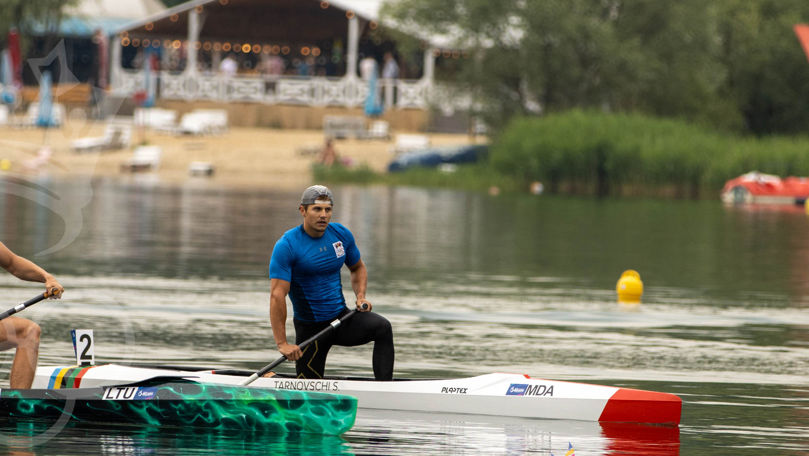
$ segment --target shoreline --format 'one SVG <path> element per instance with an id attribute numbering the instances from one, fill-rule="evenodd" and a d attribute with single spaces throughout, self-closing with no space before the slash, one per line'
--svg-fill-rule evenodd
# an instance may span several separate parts
<path id="1" fill-rule="evenodd" d="M 19 178 L 34 177 L 45 175 L 63 178 L 83 177 L 88 178 L 153 179 L 158 182 L 180 184 L 190 181 L 204 181 L 210 185 L 240 188 L 247 187 L 298 188 L 313 181 L 311 165 L 316 162 L 325 138 L 322 130 L 285 130 L 257 127 L 233 127 L 220 134 L 210 135 L 175 135 L 134 127 L 129 147 L 112 151 L 79 153 L 70 150 L 70 143 L 78 138 L 103 136 L 106 123 L 69 119 L 60 127 L 47 129 L 0 126 L 0 174 Z M 353 165 L 366 165 L 377 173 L 387 173 L 387 165 L 395 157 L 391 151 L 396 141 L 392 138 L 387 140 L 375 139 L 362 140 L 344 139 L 333 141 L 339 157 L 351 160 Z M 143 143 L 160 147 L 162 151 L 159 167 L 154 171 L 121 172 L 121 164 L 131 158 L 135 146 Z M 432 146 L 471 144 L 481 142 L 464 134 L 437 134 L 426 134 Z M 191 176 L 189 166 L 193 161 L 210 163 L 214 171 L 212 176 Z M 43 159 L 45 149 L 50 149 L 50 158 Z"/>

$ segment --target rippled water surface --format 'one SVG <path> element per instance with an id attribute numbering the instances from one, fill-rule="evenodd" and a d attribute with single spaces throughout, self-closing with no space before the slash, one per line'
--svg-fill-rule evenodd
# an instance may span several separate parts
<path id="1" fill-rule="evenodd" d="M 369 299 L 395 326 L 397 376 L 428 378 L 466 376 L 498 371 L 675 393 L 684 400 L 682 424 L 677 428 L 361 410 L 355 427 L 341 438 L 179 434 L 153 429 L 70 429 L 34 445 L 24 429 L 2 436 L 7 446 L 28 454 L 565 454 L 571 446 L 579 456 L 632 454 L 797 455 L 809 452 L 809 280 L 809 220 L 801 208 L 732 208 L 713 201 L 605 200 L 552 197 L 502 196 L 425 189 L 335 186 L 336 219 L 353 230 L 370 271 Z M 183 186 L 164 186 L 154 182 L 20 180 L 0 177 L 0 240 L 55 273 L 67 290 L 63 300 L 39 303 L 23 313 L 44 328 L 39 365 L 69 364 L 74 358 L 69 329 L 93 328 L 97 362 L 160 363 L 257 369 L 276 358 L 268 318 L 269 285 L 267 266 L 274 241 L 288 228 L 300 223 L 296 191 L 220 189 L 195 181 Z M 329 355 L 329 374 L 370 376 L 370 347 L 336 348 Z M 633 307 L 616 305 L 615 284 L 624 269 L 637 269 L 644 282 L 643 304 Z M 4 309 L 32 297 L 40 289 L 4 273 L 0 278 Z M 0 354 L 0 385 L 6 386 L 13 353 Z"/>

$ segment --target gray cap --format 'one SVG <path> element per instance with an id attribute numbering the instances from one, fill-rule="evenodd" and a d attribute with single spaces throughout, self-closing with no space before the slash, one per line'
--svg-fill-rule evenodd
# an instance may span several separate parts
<path id="1" fill-rule="evenodd" d="M 301 205 L 305 205 L 314 204 L 318 199 L 327 198 L 333 206 L 334 202 L 332 192 L 326 187 L 322 185 L 314 185 L 307 188 L 303 193 L 301 199 Z"/>

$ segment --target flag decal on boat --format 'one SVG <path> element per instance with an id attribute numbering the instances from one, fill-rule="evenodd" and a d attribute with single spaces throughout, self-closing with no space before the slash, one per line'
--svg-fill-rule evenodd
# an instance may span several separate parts
<path id="1" fill-rule="evenodd" d="M 506 395 L 511 396 L 524 396 L 528 386 L 527 384 L 511 384 L 508 389 Z"/>
<path id="2" fill-rule="evenodd" d="M 92 366 L 88 367 L 75 367 L 55 368 L 49 379 L 48 389 L 73 388 L 79 388 L 81 384 L 81 380 L 87 371 L 88 371 L 96 366 Z"/>

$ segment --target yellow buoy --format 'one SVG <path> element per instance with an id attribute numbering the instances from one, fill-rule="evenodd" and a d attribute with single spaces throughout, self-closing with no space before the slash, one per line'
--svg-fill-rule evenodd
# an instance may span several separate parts
<path id="1" fill-rule="evenodd" d="M 0 170 L 4 171 L 8 171 L 11 167 L 11 161 L 8 159 L 0 159 Z"/>
<path id="2" fill-rule="evenodd" d="M 616 288 L 619 303 L 640 303 L 643 292 L 643 284 L 638 272 L 630 269 L 623 272 L 617 283 Z"/>

